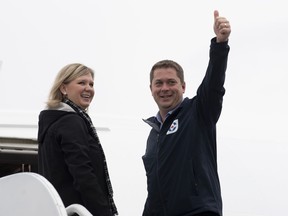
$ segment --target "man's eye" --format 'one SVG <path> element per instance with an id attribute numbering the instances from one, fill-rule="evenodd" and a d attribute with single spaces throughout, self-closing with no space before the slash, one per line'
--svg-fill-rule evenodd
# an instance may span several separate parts
<path id="1" fill-rule="evenodd" d="M 168 82 L 170 86 L 171 85 L 174 85 L 176 82 L 173 80 L 172 80 Z"/>

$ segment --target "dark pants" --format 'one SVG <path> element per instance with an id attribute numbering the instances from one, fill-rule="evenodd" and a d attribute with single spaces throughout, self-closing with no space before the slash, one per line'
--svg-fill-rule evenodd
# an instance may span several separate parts
<path id="1" fill-rule="evenodd" d="M 202 212 L 204 213 L 200 213 L 193 216 L 220 216 L 216 213 L 212 212 Z"/>

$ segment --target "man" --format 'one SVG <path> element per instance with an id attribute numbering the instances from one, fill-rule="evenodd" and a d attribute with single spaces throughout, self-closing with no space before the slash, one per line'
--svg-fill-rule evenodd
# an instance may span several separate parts
<path id="1" fill-rule="evenodd" d="M 216 124 L 220 115 L 222 106 L 222 100 L 225 92 L 224 85 L 226 67 L 229 50 L 228 39 L 231 31 L 229 22 L 226 18 L 220 17 L 218 11 L 214 11 L 214 30 L 216 37 L 211 40 L 210 53 L 210 61 L 204 78 L 197 91 L 197 95 L 191 99 L 187 98 L 183 99 L 183 95 L 185 91 L 185 84 L 183 70 L 180 65 L 173 61 L 169 60 L 164 60 L 157 63 L 152 67 L 150 74 L 150 88 L 155 101 L 158 105 L 159 111 L 157 115 L 144 121 L 152 127 L 147 142 L 146 152 L 143 158 L 146 171 L 148 196 L 142 216 L 222 216 L 222 203 L 220 185 L 217 170 L 216 145 Z"/>

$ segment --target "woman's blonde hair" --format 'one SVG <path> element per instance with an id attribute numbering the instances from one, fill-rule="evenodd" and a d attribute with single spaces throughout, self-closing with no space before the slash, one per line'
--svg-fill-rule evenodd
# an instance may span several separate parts
<path id="1" fill-rule="evenodd" d="M 64 96 L 61 91 L 60 88 L 63 84 L 67 84 L 79 77 L 90 73 L 91 74 L 93 79 L 94 79 L 94 71 L 86 66 L 82 64 L 78 63 L 73 63 L 65 66 L 59 71 L 56 77 L 53 85 L 50 91 L 47 103 L 46 103 L 48 108 L 53 108 L 58 107 L 60 103 L 64 98 Z"/>

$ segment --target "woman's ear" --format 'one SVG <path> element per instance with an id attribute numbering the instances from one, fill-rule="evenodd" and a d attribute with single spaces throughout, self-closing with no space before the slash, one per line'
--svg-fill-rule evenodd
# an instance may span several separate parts
<path id="1" fill-rule="evenodd" d="M 66 92 L 66 87 L 63 83 L 60 87 L 60 90 L 63 95 L 64 95 L 68 94 Z"/>

